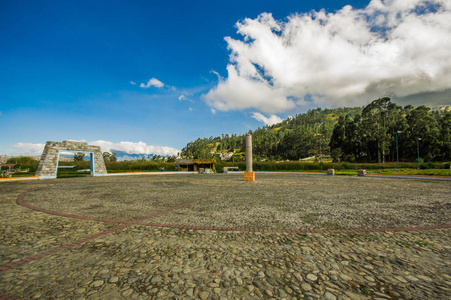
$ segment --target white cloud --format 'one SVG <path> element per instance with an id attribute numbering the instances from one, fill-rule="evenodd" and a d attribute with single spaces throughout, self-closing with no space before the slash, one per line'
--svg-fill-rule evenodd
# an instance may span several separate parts
<path id="1" fill-rule="evenodd" d="M 155 154 L 163 156 L 169 156 L 176 155 L 181 151 L 171 147 L 166 146 L 152 145 L 148 145 L 141 141 L 137 143 L 131 142 L 123 142 L 115 143 L 108 141 L 100 140 L 96 140 L 98 141 L 88 142 L 89 145 L 96 145 L 101 147 L 102 152 L 111 152 L 115 150 L 124 152 L 128 154 L 142 154 L 146 155 Z M 18 143 L 14 145 L 10 151 L 10 155 L 14 155 L 19 156 L 19 155 L 26 156 L 30 155 L 35 156 L 39 156 L 42 154 L 45 144 L 22 143 Z"/>
<path id="2" fill-rule="evenodd" d="M 34 144 L 32 143 L 18 143 L 14 145 L 13 145 L 11 150 L 9 151 L 11 155 L 20 156 L 38 156 L 42 155 L 43 149 L 44 151 L 45 144 L 41 143 Z"/>
<path id="3" fill-rule="evenodd" d="M 124 155 L 117 158 L 118 161 L 132 161 L 137 159 L 138 158 L 130 155 Z"/>
<path id="4" fill-rule="evenodd" d="M 176 155 L 181 151 L 171 147 L 166 146 L 162 146 L 148 145 L 141 141 L 137 143 L 131 142 L 127 142 L 123 141 L 118 143 L 114 143 L 109 141 L 97 140 L 98 141 L 89 142 L 90 145 L 95 145 L 100 146 L 103 152 L 111 152 L 115 150 L 124 152 L 128 154 L 143 154 L 147 155 L 154 154 L 165 156 L 170 155 L 168 156 Z"/>
<path id="5" fill-rule="evenodd" d="M 177 98 L 179 99 L 177 100 L 182 101 L 187 101 L 193 103 L 195 103 L 195 101 L 194 101 L 183 94 Z"/>
<path id="6" fill-rule="evenodd" d="M 218 77 L 219 83 L 204 96 L 205 101 L 214 109 L 223 110 L 254 108 L 267 113 L 283 112 L 312 102 L 317 105 L 337 106 L 362 105 L 382 96 L 404 97 L 421 93 L 442 91 L 451 88 L 451 13 L 451 0 L 372 0 L 365 9 L 355 9 L 348 5 L 333 14 L 323 11 L 292 15 L 284 22 L 275 20 L 269 13 L 262 14 L 256 19 L 247 19 L 237 23 L 238 33 L 243 36 L 242 41 L 225 37 L 231 52 L 227 78 Z"/>
<path id="7" fill-rule="evenodd" d="M 148 84 L 141 83 L 140 86 L 142 88 L 150 88 L 152 86 L 159 88 L 165 87 L 164 86 L 164 84 L 162 82 L 155 78 L 151 78 L 147 83 Z"/>
<path id="8" fill-rule="evenodd" d="M 135 85 L 136 83 L 137 82 L 131 81 L 130 80 L 130 84 Z"/>
<path id="9" fill-rule="evenodd" d="M 269 126 L 282 122 L 283 120 L 279 117 L 278 116 L 273 114 L 268 117 L 267 117 L 262 114 L 258 112 L 253 112 L 252 114 L 252 118 L 253 118 L 264 123 L 264 124 Z"/>

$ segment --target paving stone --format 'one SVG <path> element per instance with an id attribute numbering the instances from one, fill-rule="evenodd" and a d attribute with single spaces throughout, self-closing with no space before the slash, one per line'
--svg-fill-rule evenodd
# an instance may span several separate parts
<path id="1" fill-rule="evenodd" d="M 315 281 L 319 278 L 315 275 L 310 273 L 308 274 L 307 274 L 306 278 L 311 281 Z"/>
<path id="2" fill-rule="evenodd" d="M 40 185 L 15 185 L 11 187 L 1 186 L 0 201 L 2 208 L 0 218 L 0 295 L 30 299 L 46 298 L 63 299 L 117 299 L 122 297 L 131 299 L 168 298 L 232 299 L 236 298 L 253 299 L 281 298 L 340 299 L 364 300 L 371 299 L 367 295 L 383 299 L 448 299 L 451 294 L 451 276 L 448 271 L 451 258 L 451 228 L 405 232 L 303 233 L 281 232 L 248 232 L 170 228 L 133 224 L 92 239 L 90 237 L 121 225 L 117 223 L 78 219 L 46 214 L 17 205 L 17 198 L 24 186 L 38 189 L 51 184 Z M 7 265 L 83 239 L 88 239 L 83 242 L 4 270 Z M 421 248 L 418 241 L 423 241 Z"/>
<path id="3" fill-rule="evenodd" d="M 352 277 L 349 276 L 345 274 L 340 274 L 340 276 L 339 274 L 340 278 L 346 281 L 350 281 L 353 280 Z"/>

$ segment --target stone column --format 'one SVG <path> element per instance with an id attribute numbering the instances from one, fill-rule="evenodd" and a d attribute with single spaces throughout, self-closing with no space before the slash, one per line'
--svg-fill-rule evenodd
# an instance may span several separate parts
<path id="1" fill-rule="evenodd" d="M 253 164 L 252 157 L 253 159 L 252 152 L 252 136 L 251 134 L 247 134 L 246 137 L 246 172 L 252 172 L 253 170 Z"/>
<path id="2" fill-rule="evenodd" d="M 244 180 L 247 181 L 255 181 L 255 174 L 253 171 L 253 164 L 252 145 L 252 135 L 247 133 L 246 138 L 246 171 L 244 174 Z"/>

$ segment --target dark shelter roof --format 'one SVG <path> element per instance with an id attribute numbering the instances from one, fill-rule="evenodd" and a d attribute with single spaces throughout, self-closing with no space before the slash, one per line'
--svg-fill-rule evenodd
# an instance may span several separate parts
<path id="1" fill-rule="evenodd" d="M 184 165 L 199 164 L 212 164 L 216 163 L 216 160 L 212 159 L 177 159 L 175 162 L 178 164 Z"/>

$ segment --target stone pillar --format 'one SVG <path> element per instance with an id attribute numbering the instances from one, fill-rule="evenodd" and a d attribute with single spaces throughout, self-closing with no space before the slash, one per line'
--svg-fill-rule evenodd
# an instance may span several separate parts
<path id="1" fill-rule="evenodd" d="M 246 171 L 244 174 L 244 180 L 247 181 L 255 181 L 255 174 L 253 171 L 253 164 L 252 145 L 252 135 L 247 133 L 246 138 Z"/>
<path id="2" fill-rule="evenodd" d="M 246 137 L 246 172 L 252 172 L 253 170 L 252 151 L 252 136 L 251 134 L 247 134 Z"/>
<path id="3" fill-rule="evenodd" d="M 36 176 L 39 176 L 40 179 L 45 179 L 56 178 L 57 167 L 58 159 L 59 152 L 57 146 L 58 142 L 47 141 L 36 172 Z"/>

